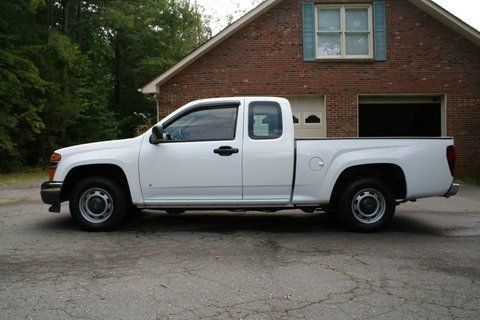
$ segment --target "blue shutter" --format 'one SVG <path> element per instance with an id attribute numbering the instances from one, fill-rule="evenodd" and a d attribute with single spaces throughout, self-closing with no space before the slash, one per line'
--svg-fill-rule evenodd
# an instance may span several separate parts
<path id="1" fill-rule="evenodd" d="M 313 2 L 303 2 L 302 6 L 303 36 L 303 53 L 304 61 L 316 61 L 315 46 L 315 14 L 314 10 L 315 10 Z"/>
<path id="2" fill-rule="evenodd" d="M 386 17 L 385 1 L 377 1 L 373 3 L 374 27 L 374 52 L 376 61 L 387 61 L 386 24 Z"/>

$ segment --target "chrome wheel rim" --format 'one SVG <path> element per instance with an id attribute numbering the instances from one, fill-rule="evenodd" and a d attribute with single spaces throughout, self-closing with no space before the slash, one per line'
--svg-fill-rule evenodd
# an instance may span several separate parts
<path id="1" fill-rule="evenodd" d="M 359 191 L 353 198 L 351 208 L 354 217 L 358 221 L 364 224 L 373 224 L 379 221 L 385 215 L 386 207 L 386 202 L 384 197 L 381 192 L 375 189 L 369 188 Z"/>
<path id="2" fill-rule="evenodd" d="M 106 190 L 101 188 L 95 187 L 87 190 L 83 193 L 80 199 L 79 205 L 80 213 L 84 219 L 91 223 L 98 224 L 102 223 L 108 220 L 112 214 L 114 209 L 112 196 Z"/>

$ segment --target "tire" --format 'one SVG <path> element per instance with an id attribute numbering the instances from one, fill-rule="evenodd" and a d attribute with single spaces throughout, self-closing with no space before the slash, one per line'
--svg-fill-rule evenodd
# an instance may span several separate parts
<path id="1" fill-rule="evenodd" d="M 337 207 L 333 205 L 329 206 L 327 206 L 322 208 L 323 213 L 324 213 L 329 216 L 333 216 L 337 215 Z"/>
<path id="2" fill-rule="evenodd" d="M 390 188 L 386 183 L 377 179 L 369 178 L 360 178 L 347 185 L 339 199 L 338 204 L 338 211 L 344 223 L 352 230 L 358 232 L 375 232 L 380 230 L 390 223 L 394 215 L 396 205 L 394 197 Z"/>
<path id="3" fill-rule="evenodd" d="M 89 177 L 79 182 L 73 191 L 70 197 L 69 207 L 72 218 L 80 225 L 82 229 L 89 231 L 109 231 L 120 225 L 126 216 L 131 206 L 128 195 L 122 186 L 114 180 L 104 177 Z"/>

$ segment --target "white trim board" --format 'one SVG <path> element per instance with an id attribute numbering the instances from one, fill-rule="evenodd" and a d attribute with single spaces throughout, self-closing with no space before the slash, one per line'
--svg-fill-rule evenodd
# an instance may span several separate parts
<path id="1" fill-rule="evenodd" d="M 393 94 L 389 94 L 391 95 L 373 96 L 363 95 L 359 95 L 358 98 L 359 104 L 432 104 L 436 103 L 440 104 L 442 95 L 429 96 L 421 95 L 415 95 L 405 96 L 407 95 L 400 96 Z"/>
<path id="2" fill-rule="evenodd" d="M 430 15 L 451 29 L 452 29 L 472 42 L 476 45 L 480 47 L 480 31 L 474 28 L 459 18 L 431 0 L 408 0 L 416 6 Z"/>

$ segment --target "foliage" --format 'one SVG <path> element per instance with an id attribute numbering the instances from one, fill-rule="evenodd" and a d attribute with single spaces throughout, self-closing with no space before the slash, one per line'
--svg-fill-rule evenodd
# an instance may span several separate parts
<path id="1" fill-rule="evenodd" d="M 46 180 L 48 177 L 47 171 L 36 168 L 27 168 L 22 170 L 24 172 L 18 173 L 0 174 L 0 187 L 7 185 L 21 183 L 26 181 L 39 180 Z"/>
<path id="2" fill-rule="evenodd" d="M 30 0 L 1 0 L 0 5 L 0 172 L 8 172 L 27 165 L 34 166 L 42 165 L 54 149 L 81 143 L 133 136 L 138 126 L 144 122 L 138 114 L 155 114 L 155 105 L 136 90 L 159 73 L 164 71 L 209 37 L 210 32 L 199 10 L 187 0 Z"/>

